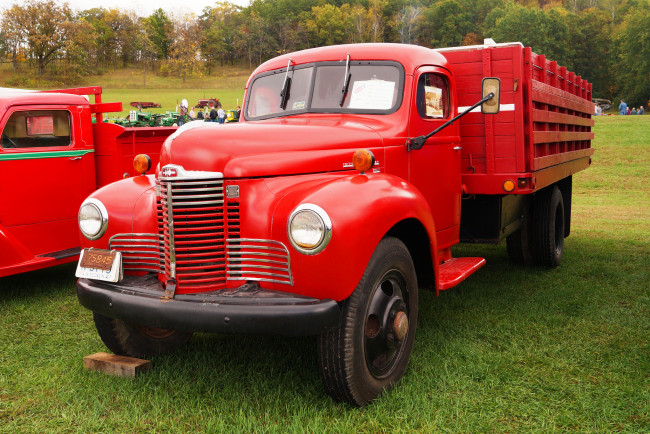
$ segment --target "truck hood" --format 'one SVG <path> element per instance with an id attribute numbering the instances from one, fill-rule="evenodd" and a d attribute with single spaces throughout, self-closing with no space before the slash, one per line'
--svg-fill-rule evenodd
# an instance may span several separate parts
<path id="1" fill-rule="evenodd" d="M 170 164 L 180 165 L 186 170 L 216 172 L 223 173 L 224 178 L 257 177 L 323 172 L 344 170 L 345 163 L 351 163 L 353 151 L 362 148 L 376 148 L 382 146 L 382 137 L 377 131 L 381 126 L 338 117 L 333 119 L 296 118 L 225 125 L 191 122 L 168 138 L 162 148 L 160 159 L 160 167 Z"/>

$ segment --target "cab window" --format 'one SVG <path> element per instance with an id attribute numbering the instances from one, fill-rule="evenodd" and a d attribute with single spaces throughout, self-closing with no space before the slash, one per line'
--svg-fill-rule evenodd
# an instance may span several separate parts
<path id="1" fill-rule="evenodd" d="M 3 129 L 0 141 L 0 146 L 5 149 L 10 148 L 36 148 L 69 146 L 71 141 L 70 112 L 62 110 L 34 110 L 30 111 L 19 111 L 15 112 L 11 115 Z"/>
<path id="2" fill-rule="evenodd" d="M 417 107 L 420 116 L 425 119 L 443 119 L 449 116 L 450 107 L 449 88 L 447 78 L 441 75 L 432 73 L 423 73 L 418 80 L 417 95 Z"/>

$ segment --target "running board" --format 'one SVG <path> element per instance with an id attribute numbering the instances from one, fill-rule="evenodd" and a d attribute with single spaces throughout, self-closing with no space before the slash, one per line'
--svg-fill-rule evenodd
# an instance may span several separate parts
<path id="1" fill-rule="evenodd" d="M 438 290 L 445 290 L 456 286 L 484 265 L 487 261 L 483 258 L 475 257 L 463 257 L 459 258 L 453 258 L 439 265 L 439 279 Z"/>
<path id="2" fill-rule="evenodd" d="M 79 255 L 81 250 L 79 246 L 74 248 L 72 248 L 55 252 L 47 253 L 39 255 L 37 257 L 48 258 L 52 258 L 56 260 L 59 260 Z"/>

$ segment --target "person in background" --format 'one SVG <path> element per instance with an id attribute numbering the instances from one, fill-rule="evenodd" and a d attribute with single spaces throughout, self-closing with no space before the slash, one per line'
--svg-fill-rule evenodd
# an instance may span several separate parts
<path id="1" fill-rule="evenodd" d="M 189 116 L 191 120 L 195 120 L 196 118 L 196 113 L 194 109 L 196 107 L 192 107 L 189 113 Z"/>
<path id="2" fill-rule="evenodd" d="M 631 111 L 630 107 L 627 107 L 626 111 L 626 115 L 630 115 Z"/>
<path id="3" fill-rule="evenodd" d="M 218 123 L 221 124 L 225 123 L 225 116 L 226 116 L 225 112 L 222 108 L 221 104 L 219 102 L 217 105 L 218 111 L 217 109 Z"/>
<path id="4" fill-rule="evenodd" d="M 602 115 L 602 106 L 601 108 L 600 104 L 596 104 L 595 111 L 595 115 L 598 116 Z"/>
<path id="5" fill-rule="evenodd" d="M 199 107 L 196 117 L 197 120 L 203 120 L 204 118 L 203 110 Z"/>
<path id="6" fill-rule="evenodd" d="M 644 113 L 644 107 L 642 106 L 640 106 L 638 112 L 639 115 L 643 115 Z"/>
<path id="7" fill-rule="evenodd" d="M 241 108 L 238 104 L 234 115 L 235 121 L 237 121 L 238 123 L 240 116 L 241 112 Z"/>
<path id="8" fill-rule="evenodd" d="M 631 115 L 637 115 L 637 111 L 636 108 L 633 107 L 631 111 L 630 112 Z"/>
<path id="9" fill-rule="evenodd" d="M 187 114 L 188 114 L 187 107 L 185 107 L 182 103 L 179 108 L 178 126 L 182 126 L 185 123 Z"/>
<path id="10" fill-rule="evenodd" d="M 622 98 L 618 108 L 620 116 L 621 115 L 626 115 L 627 111 L 627 105 Z"/>
<path id="11" fill-rule="evenodd" d="M 210 109 L 209 116 L 210 122 L 216 122 L 217 120 L 217 111 L 212 103 L 211 105 L 210 103 Z"/>

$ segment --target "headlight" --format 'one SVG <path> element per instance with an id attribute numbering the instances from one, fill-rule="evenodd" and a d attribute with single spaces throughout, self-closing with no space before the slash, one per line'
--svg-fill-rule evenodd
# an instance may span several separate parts
<path id="1" fill-rule="evenodd" d="M 101 237 L 106 231 L 108 223 L 108 214 L 104 205 L 98 199 L 91 198 L 84 201 L 81 206 L 79 211 L 78 218 L 79 227 L 83 235 L 90 240 L 95 240 Z"/>
<path id="2" fill-rule="evenodd" d="M 295 209 L 290 215 L 288 223 L 288 236 L 294 248 L 305 254 L 312 255 L 320 252 L 326 247 L 331 238 L 332 230 L 332 225 L 328 215 L 324 210 L 316 205 L 310 204 L 302 204 Z"/>

